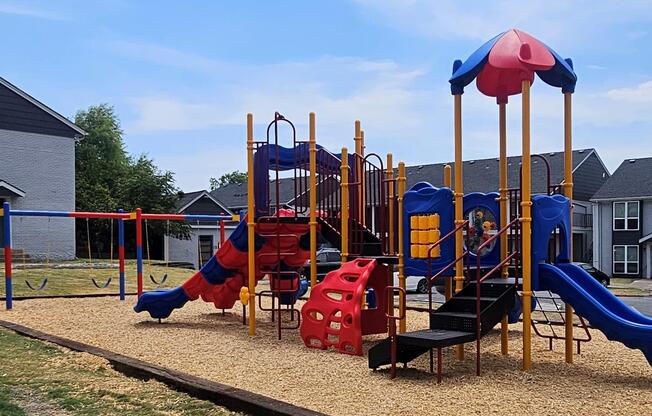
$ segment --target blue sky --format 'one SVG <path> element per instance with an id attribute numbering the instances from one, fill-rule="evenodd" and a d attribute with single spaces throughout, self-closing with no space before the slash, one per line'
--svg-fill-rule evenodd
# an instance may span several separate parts
<path id="1" fill-rule="evenodd" d="M 0 1 L 0 31 L 3 41 L 0 75 L 70 118 L 79 109 L 105 102 L 114 105 L 122 121 L 127 147 L 131 153 L 147 153 L 164 169 L 175 171 L 178 186 L 186 191 L 207 188 L 209 177 L 245 167 L 245 113 L 254 112 L 257 138 L 276 110 L 297 123 L 299 136 L 306 137 L 308 112 L 316 111 L 318 142 L 330 148 L 352 147 L 353 121 L 361 118 L 366 134 L 368 151 L 393 154 L 411 165 L 452 160 L 452 101 L 447 82 L 454 59 L 463 59 L 493 35 L 512 27 L 523 29 L 574 61 L 579 80 L 574 98 L 574 147 L 595 147 L 612 172 L 624 158 L 652 156 L 652 5 L 647 1 L 527 1 L 480 1 L 368 0 L 346 1 L 107 1 Z M 497 107 L 493 98 L 484 97 L 471 85 L 463 97 L 464 158 L 496 157 L 497 153 Z M 561 92 L 535 80 L 532 107 L 533 151 L 557 151 L 563 147 Z M 508 106 L 510 154 L 520 153 L 520 100 L 514 97 Z"/>

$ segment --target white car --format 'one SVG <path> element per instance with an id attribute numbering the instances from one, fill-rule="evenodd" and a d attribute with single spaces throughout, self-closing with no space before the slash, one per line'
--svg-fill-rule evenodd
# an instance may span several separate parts
<path id="1" fill-rule="evenodd" d="M 426 278 L 422 276 L 406 276 L 406 290 L 409 292 L 415 292 L 423 294 L 428 293 L 428 286 Z M 394 286 L 399 286 L 398 274 L 396 271 L 394 274 Z M 433 286 L 433 292 L 436 292 L 435 288 Z"/>

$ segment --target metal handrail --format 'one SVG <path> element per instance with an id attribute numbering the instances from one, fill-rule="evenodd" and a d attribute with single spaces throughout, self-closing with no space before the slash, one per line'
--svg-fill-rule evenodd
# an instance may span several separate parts
<path id="1" fill-rule="evenodd" d="M 399 308 L 399 314 L 395 315 L 389 311 L 394 308 L 393 295 L 394 297 L 394 291 L 399 291 L 399 304 L 406 305 L 406 290 L 398 286 L 386 286 L 383 295 L 386 299 L 390 300 L 387 305 L 387 311 L 385 312 L 385 316 L 388 320 L 388 328 L 390 343 L 390 351 L 391 363 L 390 378 L 392 379 L 396 377 L 397 345 L 397 335 L 396 322 L 405 318 L 406 314 L 405 308 Z"/>
<path id="2" fill-rule="evenodd" d="M 506 234 L 512 227 L 520 221 L 520 218 L 515 218 L 498 231 L 497 233 L 478 246 L 476 250 L 476 333 L 476 374 L 480 376 L 480 348 L 481 326 L 481 304 L 480 300 L 481 296 L 480 284 L 496 271 L 500 269 L 518 255 L 519 251 L 515 250 L 488 272 L 481 276 L 481 258 L 480 254 L 483 249 L 502 235 Z"/>
<path id="3" fill-rule="evenodd" d="M 469 254 L 468 250 L 463 252 L 461 256 L 456 258 L 450 263 L 443 268 L 436 274 L 432 277 L 432 250 L 441 245 L 445 241 L 454 235 L 465 227 L 469 225 L 469 220 L 465 220 L 459 224 L 452 230 L 435 242 L 429 246 L 428 251 L 428 277 L 427 277 L 429 297 L 429 308 L 432 313 L 432 283 L 443 275 L 443 273 L 449 270 L 466 256 Z"/>

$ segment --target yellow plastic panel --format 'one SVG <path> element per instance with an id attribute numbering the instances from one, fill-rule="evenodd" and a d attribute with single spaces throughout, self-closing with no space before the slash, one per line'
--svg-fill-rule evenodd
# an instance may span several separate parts
<path id="1" fill-rule="evenodd" d="M 440 218 L 439 214 L 433 214 L 428 217 L 429 219 L 429 228 L 432 229 L 438 229 L 440 226 Z"/>
<path id="2" fill-rule="evenodd" d="M 429 225 L 428 216 L 424 216 L 419 216 L 419 229 L 422 230 L 427 230 Z"/>

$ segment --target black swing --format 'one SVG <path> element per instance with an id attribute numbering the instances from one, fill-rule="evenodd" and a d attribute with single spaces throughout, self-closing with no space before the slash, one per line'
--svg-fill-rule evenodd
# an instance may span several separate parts
<path id="1" fill-rule="evenodd" d="M 50 263 L 49 259 L 50 259 L 51 244 L 50 229 L 51 217 L 48 217 L 48 222 L 46 230 L 47 241 L 46 264 L 46 269 L 49 269 Z M 29 280 L 25 279 L 24 281 L 26 285 L 30 290 L 39 292 L 44 290 L 48 283 L 48 278 L 46 275 L 37 286 L 33 285 Z M 22 257 L 23 257 L 23 269 L 26 270 L 26 253 L 24 253 Z M 21 224 L 22 222 L 22 216 L 21 218 Z"/>
<path id="2" fill-rule="evenodd" d="M 148 221 L 149 220 L 145 219 L 145 236 L 146 244 L 147 266 L 147 272 L 152 283 L 155 284 L 157 289 L 161 288 L 161 287 L 166 281 L 168 277 L 168 273 L 164 273 L 160 280 L 157 280 L 154 276 L 152 272 L 152 263 L 150 255 L 150 249 L 149 230 Z M 169 219 L 167 222 L 167 231 L 169 235 Z"/>
<path id="3" fill-rule="evenodd" d="M 105 289 L 110 285 L 112 281 L 112 277 L 110 277 L 103 283 L 98 282 L 95 277 L 94 269 L 92 259 L 92 253 L 91 246 L 90 233 L 89 218 L 86 218 L 86 231 L 87 241 L 88 259 L 87 259 L 93 285 L 98 289 Z M 111 220 L 111 264 L 113 261 L 113 220 Z"/>

